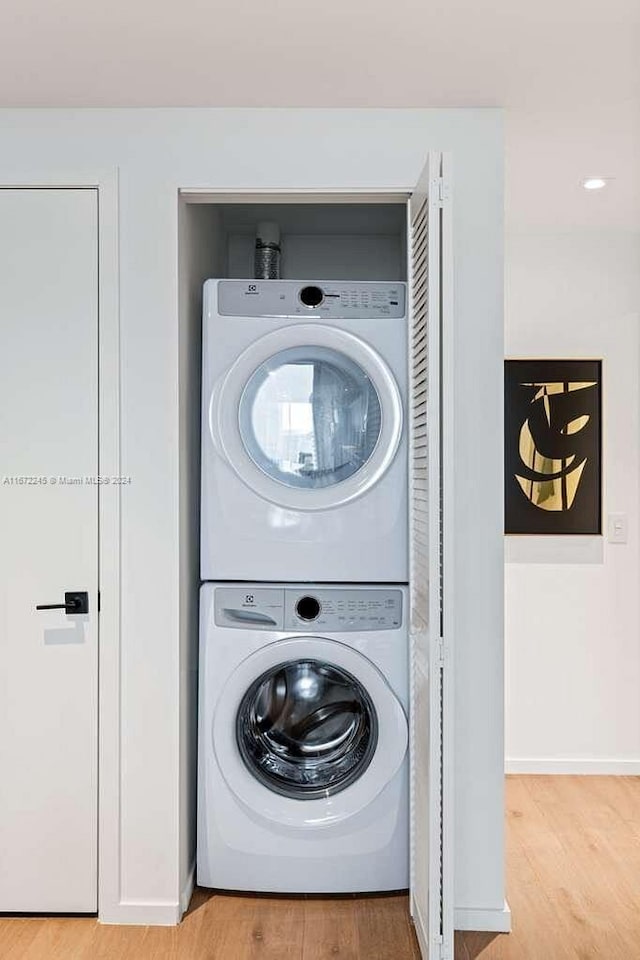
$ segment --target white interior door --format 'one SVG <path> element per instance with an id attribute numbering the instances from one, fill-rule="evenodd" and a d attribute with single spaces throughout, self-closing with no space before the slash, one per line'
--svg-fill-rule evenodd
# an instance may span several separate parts
<path id="1" fill-rule="evenodd" d="M 448 177 L 440 154 L 431 154 L 409 203 L 409 225 L 411 316 L 410 378 L 411 406 L 410 437 L 411 477 L 411 627 L 411 870 L 410 891 L 411 911 L 424 960 L 453 958 L 451 745 L 451 684 L 450 562 L 448 529 L 451 525 L 448 462 L 452 426 L 448 399 L 452 386 L 450 363 L 450 222 Z"/>
<path id="2" fill-rule="evenodd" d="M 98 296 L 97 191 L 88 189 L 0 189 L 0 911 L 94 912 L 97 908 L 97 781 L 98 547 L 98 414 L 97 403 Z M 64 603 L 65 593 L 87 592 L 88 614 L 66 609 L 35 610 L 37 605 Z"/>

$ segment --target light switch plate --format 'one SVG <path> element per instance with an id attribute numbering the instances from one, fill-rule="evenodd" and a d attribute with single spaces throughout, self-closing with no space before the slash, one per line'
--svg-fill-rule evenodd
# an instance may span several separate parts
<path id="1" fill-rule="evenodd" d="M 617 513 L 608 515 L 608 542 L 614 544 L 626 544 L 628 541 L 628 518 L 626 514 L 620 513 Z"/>

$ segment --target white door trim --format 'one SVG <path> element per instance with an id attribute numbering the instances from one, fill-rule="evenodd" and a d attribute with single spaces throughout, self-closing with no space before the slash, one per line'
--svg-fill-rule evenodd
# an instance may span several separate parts
<path id="1" fill-rule="evenodd" d="M 264 188 L 257 191 L 253 188 L 242 189 L 237 187 L 212 189 L 208 186 L 179 187 L 179 196 L 187 203 L 254 203 L 265 202 L 265 198 L 272 203 L 361 203 L 382 203 L 405 204 L 414 187 L 395 190 L 380 188 L 359 189 L 355 187 L 324 191 L 320 188 L 305 191 L 298 188 Z"/>
<path id="2" fill-rule="evenodd" d="M 100 612 L 98 630 L 99 641 L 98 728 L 98 913 L 101 920 L 117 920 L 122 909 L 120 883 L 120 696 L 120 487 L 109 485 L 108 489 L 99 488 L 99 574 Z M 94 189 L 98 195 L 98 388 L 99 471 L 101 476 L 120 476 L 120 332 L 119 309 L 118 168 L 75 171 L 31 171 L 28 175 L 0 168 L 0 189 Z"/>

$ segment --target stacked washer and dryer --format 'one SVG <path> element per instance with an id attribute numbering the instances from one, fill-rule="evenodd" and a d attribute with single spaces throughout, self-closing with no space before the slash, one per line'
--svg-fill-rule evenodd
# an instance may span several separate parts
<path id="1" fill-rule="evenodd" d="M 209 280 L 204 286 L 201 544 L 201 610 L 197 870 L 200 885 L 226 889 L 295 893 L 336 893 L 400 889 L 408 886 L 408 544 L 406 404 L 407 388 L 406 288 L 403 283 Z"/>

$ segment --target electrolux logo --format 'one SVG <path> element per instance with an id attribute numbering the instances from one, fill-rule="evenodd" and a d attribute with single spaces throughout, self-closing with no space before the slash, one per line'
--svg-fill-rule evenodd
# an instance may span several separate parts
<path id="1" fill-rule="evenodd" d="M 259 292 L 256 284 L 249 284 L 245 292 L 245 295 L 258 295 Z"/>

